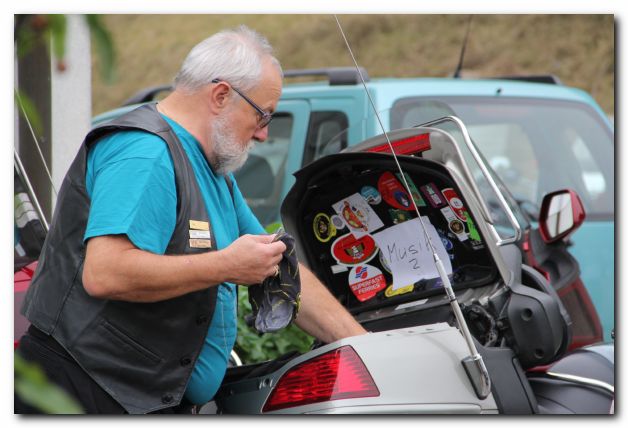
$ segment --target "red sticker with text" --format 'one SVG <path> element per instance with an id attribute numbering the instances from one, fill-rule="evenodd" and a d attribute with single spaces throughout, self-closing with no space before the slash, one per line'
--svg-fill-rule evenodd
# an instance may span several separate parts
<path id="1" fill-rule="evenodd" d="M 378 268 L 368 265 L 359 265 L 352 268 L 349 274 L 349 285 L 353 293 L 360 302 L 363 302 L 372 298 L 380 291 L 386 287 L 386 281 L 384 276 Z"/>
<path id="2" fill-rule="evenodd" d="M 413 209 L 410 197 L 398 179 L 390 172 L 385 172 L 378 180 L 378 189 L 385 202 L 396 208 L 409 211 Z"/>
<path id="3" fill-rule="evenodd" d="M 453 188 L 446 188 L 441 190 L 442 195 L 446 198 L 450 206 L 458 218 L 466 223 L 467 220 L 465 211 L 466 211 L 462 201 Z"/>
<path id="4" fill-rule="evenodd" d="M 361 264 L 366 262 L 373 258 L 377 252 L 378 248 L 370 235 L 365 235 L 357 239 L 355 238 L 353 234 L 349 233 L 335 240 L 332 246 L 331 251 L 332 255 L 339 264 L 349 265 L 351 266 Z"/>

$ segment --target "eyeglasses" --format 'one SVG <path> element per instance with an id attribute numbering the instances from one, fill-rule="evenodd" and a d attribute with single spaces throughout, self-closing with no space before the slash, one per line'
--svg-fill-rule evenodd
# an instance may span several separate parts
<path id="1" fill-rule="evenodd" d="M 263 110 L 247 96 L 230 84 L 220 79 L 216 78 L 211 81 L 211 83 L 218 83 L 222 82 L 226 83 L 238 94 L 250 105 L 255 109 L 260 116 L 260 118 L 258 121 L 258 128 L 261 129 L 269 125 L 269 124 L 274 118 L 273 114 Z"/>

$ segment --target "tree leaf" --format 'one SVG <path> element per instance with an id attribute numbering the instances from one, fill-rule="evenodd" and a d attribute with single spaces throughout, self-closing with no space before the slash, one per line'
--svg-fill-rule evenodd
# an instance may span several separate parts
<path id="1" fill-rule="evenodd" d="M 87 22 L 91 33 L 97 55 L 99 59 L 101 77 L 108 83 L 112 83 L 115 79 L 115 52 L 112 40 L 110 34 L 102 24 L 99 15 L 86 15 Z"/>
<path id="2" fill-rule="evenodd" d="M 26 361 L 16 353 L 14 356 L 14 374 L 15 378 L 14 383 L 15 391 L 24 402 L 48 414 L 80 414 L 84 413 L 82 407 L 70 396 L 61 388 L 49 382 L 45 374 L 41 368 L 35 364 Z"/>
<path id="3" fill-rule="evenodd" d="M 20 114 L 26 121 L 30 123 L 36 136 L 40 138 L 43 133 L 43 125 L 38 111 L 33 101 L 22 91 L 21 92 L 18 88 L 14 93 L 14 99 Z"/>
<path id="4" fill-rule="evenodd" d="M 63 61 L 65 54 L 67 27 L 67 20 L 65 15 L 57 14 L 47 15 L 49 22 L 49 29 L 52 47 L 52 53 L 55 59 L 60 62 Z"/>

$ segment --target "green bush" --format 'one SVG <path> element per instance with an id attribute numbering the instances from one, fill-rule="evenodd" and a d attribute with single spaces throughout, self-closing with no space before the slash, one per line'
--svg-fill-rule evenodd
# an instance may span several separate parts
<path id="1" fill-rule="evenodd" d="M 248 299 L 248 290 L 245 286 L 240 286 L 238 292 L 238 333 L 236 343 L 234 349 L 242 360 L 243 364 L 249 364 L 274 359 L 290 351 L 298 351 L 302 353 L 307 352 L 311 347 L 315 339 L 304 332 L 295 325 L 291 323 L 287 328 L 275 333 L 267 333 L 261 334 L 257 333 L 255 329 L 247 326 L 244 317 L 252 312 L 251 306 Z"/>

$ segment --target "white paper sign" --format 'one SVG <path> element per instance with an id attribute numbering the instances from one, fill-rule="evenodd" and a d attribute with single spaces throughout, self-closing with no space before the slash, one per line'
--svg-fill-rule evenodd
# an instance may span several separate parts
<path id="1" fill-rule="evenodd" d="M 349 229 L 356 239 L 381 228 L 384 224 L 361 194 L 356 193 L 332 205 L 333 209 L 337 212 L 339 216 Z"/>
<path id="2" fill-rule="evenodd" d="M 383 231 L 372 235 L 380 250 L 382 255 L 388 263 L 393 275 L 393 291 L 406 285 L 412 284 L 420 280 L 435 278 L 439 276 L 432 254 L 419 220 L 416 218 L 390 227 Z M 425 227 L 432 244 L 443 264 L 448 276 L 452 273 L 451 261 L 436 230 L 430 222 L 428 217 L 422 216 Z"/>

